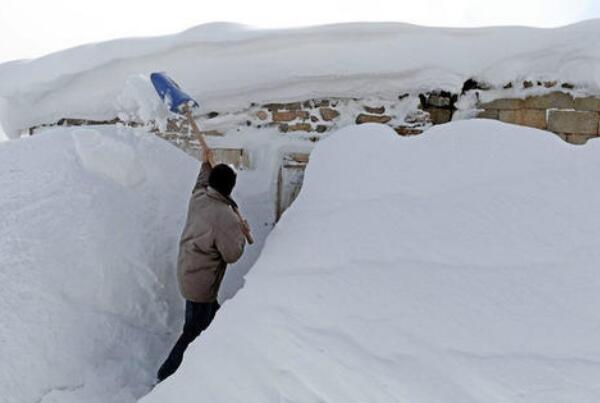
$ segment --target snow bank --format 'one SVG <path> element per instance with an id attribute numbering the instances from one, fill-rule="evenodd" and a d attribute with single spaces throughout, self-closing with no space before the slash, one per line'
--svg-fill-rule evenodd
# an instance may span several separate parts
<path id="1" fill-rule="evenodd" d="M 177 247 L 190 193 L 198 172 L 198 162 L 170 144 L 144 131 L 115 126 L 94 126 L 87 128 L 52 128 L 30 137 L 0 144 L 0 284 L 0 402 L 5 403 L 130 403 L 146 393 L 154 381 L 157 368 L 172 346 L 181 329 L 183 301 L 177 289 L 175 274 Z M 271 227 L 274 207 L 272 188 L 274 155 L 281 144 L 273 142 L 274 150 L 261 143 L 262 156 L 255 157 L 256 170 L 240 172 L 235 195 L 254 230 L 256 245 L 247 248 L 243 258 L 228 269 L 220 295 L 220 301 L 232 298 L 244 284 L 243 277 L 253 264 Z"/>
<path id="2" fill-rule="evenodd" d="M 488 121 L 475 120 L 437 126 L 421 136 L 401 138 L 385 126 L 365 125 L 343 129 L 317 145 L 312 155 L 301 194 L 271 234 L 260 257 L 234 301 L 225 304 L 209 330 L 190 346 L 180 371 L 140 401 L 144 403 L 189 402 L 350 402 L 467 402 L 590 403 L 600 401 L 597 380 L 600 376 L 599 322 L 600 280 L 597 269 L 600 258 L 600 205 L 598 145 L 577 149 L 544 132 Z"/>
<path id="3" fill-rule="evenodd" d="M 154 88 L 150 80 L 149 76 L 140 74 L 141 75 L 133 75 L 126 80 L 124 87 L 116 99 L 116 107 L 119 112 L 119 117 L 124 121 L 148 121 L 155 120 L 165 126 L 166 119 L 170 116 L 169 111 L 164 102 L 158 97 Z"/>
<path id="4" fill-rule="evenodd" d="M 0 142 L 4 141 L 9 139 L 8 135 L 6 134 L 2 122 L 6 119 L 4 118 L 6 111 L 6 104 L 3 98 L 1 96 L 0 99 Z"/>
<path id="5" fill-rule="evenodd" d="M 21 130 L 37 124 L 54 122 L 63 117 L 99 119 L 112 119 L 121 111 L 121 104 L 117 99 L 129 77 L 161 70 L 169 71 L 199 101 L 203 110 L 233 110 L 259 102 L 329 96 L 389 97 L 395 100 L 400 92 L 444 89 L 457 92 L 468 78 L 472 77 L 500 86 L 510 81 L 524 79 L 569 81 L 600 94 L 600 53 L 595 40 L 600 34 L 600 23 L 596 20 L 556 29 L 543 29 L 516 27 L 465 29 L 430 28 L 396 23 L 357 23 L 295 29 L 259 30 L 232 24 L 209 24 L 175 35 L 165 37 L 118 40 L 73 48 L 34 60 L 9 62 L 0 65 L 0 96 L 6 99 L 9 108 L 2 119 L 6 132 L 13 137 Z"/>
<path id="6" fill-rule="evenodd" d="M 174 280 L 174 266 L 177 241 L 197 165 L 195 161 L 161 140 L 126 130 L 87 129 L 81 130 L 56 129 L 30 138 L 0 144 L 0 208 L 3 218 L 0 227 L 0 283 L 0 334 L 3 361 L 0 367 L 0 400 L 7 403 L 52 402 L 131 402 L 147 391 L 153 380 L 155 368 L 179 323 L 181 304 Z"/>

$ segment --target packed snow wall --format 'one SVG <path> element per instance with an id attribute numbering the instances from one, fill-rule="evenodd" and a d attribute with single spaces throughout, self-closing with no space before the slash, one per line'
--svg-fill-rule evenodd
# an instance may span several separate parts
<path id="1" fill-rule="evenodd" d="M 216 403 L 246 402 L 419 403 L 459 402 L 596 403 L 600 398 L 597 382 L 600 372 L 599 322 L 600 277 L 598 273 L 600 228 L 600 176 L 599 141 L 584 147 L 572 146 L 545 132 L 487 120 L 471 120 L 437 126 L 418 136 L 403 138 L 385 126 L 373 124 L 344 128 L 318 144 L 312 154 L 303 190 L 270 235 L 260 257 L 247 276 L 246 286 L 221 310 L 210 328 L 189 347 L 180 370 L 142 399 L 142 403 L 192 403 L 202 399 Z"/>
<path id="2" fill-rule="evenodd" d="M 88 128 L 51 128 L 34 136 L 0 143 L 0 283 L 0 403 L 132 403 L 152 387 L 158 366 L 168 353 L 181 328 L 184 302 L 179 293 L 175 276 L 178 243 L 190 196 L 199 168 L 198 162 L 166 142 L 140 129 L 95 126 Z M 235 196 L 253 229 L 256 245 L 247 247 L 242 259 L 229 267 L 219 295 L 221 303 L 232 298 L 244 285 L 244 277 L 257 257 L 265 237 L 272 227 L 271 179 L 258 169 L 253 171 L 240 171 Z"/>
<path id="3" fill-rule="evenodd" d="M 184 219 L 187 198 L 197 165 L 195 161 L 159 139 L 138 135 L 130 130 L 58 128 L 34 137 L 0 143 L 0 208 L 3 218 L 0 227 L 0 307 L 0 334 L 2 357 L 0 368 L 0 401 L 8 403 L 93 402 L 131 402 L 147 390 L 172 327 L 178 324 L 181 308 L 174 276 L 177 238 Z"/>

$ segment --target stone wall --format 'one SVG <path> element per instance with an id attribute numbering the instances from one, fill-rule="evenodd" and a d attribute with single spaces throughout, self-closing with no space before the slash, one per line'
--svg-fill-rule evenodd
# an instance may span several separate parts
<path id="1" fill-rule="evenodd" d="M 397 100 L 375 100 L 371 101 L 352 98 L 334 98 L 305 100 L 301 102 L 264 104 L 254 114 L 259 120 L 258 124 L 250 124 L 257 127 L 266 126 L 276 126 L 281 133 L 301 132 L 313 133 L 312 140 L 317 140 L 320 134 L 351 124 L 375 123 L 386 124 L 395 129 L 399 135 L 411 135 L 420 134 L 433 123 L 428 113 L 415 107 L 411 108 L 401 104 L 410 102 L 407 97 L 400 95 Z M 451 114 L 449 114 L 446 121 L 450 120 Z"/>
<path id="2" fill-rule="evenodd" d="M 401 136 L 418 135 L 432 125 L 446 123 L 454 119 L 463 119 L 475 117 L 499 120 L 508 123 L 542 129 L 556 133 L 564 140 L 573 144 L 584 144 L 591 138 L 600 137 L 600 97 L 583 96 L 585 89 L 554 81 L 526 81 L 517 84 L 511 83 L 497 88 L 472 80 L 467 80 L 460 94 L 441 91 L 413 94 L 398 92 L 398 96 L 387 98 L 350 98 L 330 97 L 291 102 L 278 102 L 249 105 L 246 109 L 238 111 L 215 111 L 194 116 L 205 137 L 230 135 L 234 136 L 244 128 L 277 130 L 282 136 L 315 142 L 333 130 L 352 124 L 378 123 L 390 126 Z M 124 121 L 118 118 L 104 121 L 65 118 L 59 121 L 28 129 L 30 134 L 45 127 L 59 125 L 115 125 L 144 126 L 196 158 L 200 155 L 200 141 L 190 130 L 188 123 L 182 118 L 169 120 L 164 127 L 155 122 Z M 291 150 L 280 156 L 281 164 L 278 169 L 275 208 L 276 220 L 294 200 L 301 188 L 304 172 L 309 156 L 303 151 L 295 152 Z M 231 148 L 215 148 L 215 153 L 218 161 L 229 163 L 241 168 L 252 167 L 251 157 L 241 144 Z"/>
<path id="3" fill-rule="evenodd" d="M 600 136 L 600 98 L 592 97 L 575 97 L 566 92 L 556 91 L 548 94 L 536 96 L 530 96 L 523 99 L 517 98 L 501 98 L 485 103 L 480 103 L 478 108 L 482 109 L 478 116 L 482 118 L 495 119 L 508 123 L 548 130 L 557 134 L 564 140 L 573 144 L 585 144 L 589 139 Z"/>
<path id="4" fill-rule="evenodd" d="M 194 116 L 204 136 L 221 136 L 240 130 L 243 126 L 255 128 L 275 128 L 282 133 L 317 141 L 331 131 L 351 124 L 380 123 L 392 127 L 400 136 L 418 135 L 432 125 L 450 122 L 458 112 L 458 119 L 476 117 L 500 120 L 504 122 L 547 130 L 557 134 L 566 141 L 573 144 L 585 144 L 590 138 L 600 137 L 600 97 L 579 96 L 583 91 L 568 84 L 560 84 L 554 81 L 525 81 L 517 86 L 509 83 L 501 88 L 494 88 L 472 80 L 467 80 L 460 95 L 442 91 L 414 94 L 400 93 L 394 98 L 346 98 L 332 97 L 283 103 L 253 104 L 243 110 L 234 112 L 216 111 Z M 72 126 L 81 125 L 121 124 L 131 126 L 149 126 L 158 135 L 193 154 L 199 147 L 199 143 L 190 132 L 184 119 L 170 119 L 164 128 L 153 122 L 124 121 L 118 118 L 104 121 L 64 118 L 56 122 L 29 128 L 29 135 L 45 127 L 60 125 Z M 479 98 L 491 100 L 482 103 Z"/>
<path id="5" fill-rule="evenodd" d="M 317 141 L 332 130 L 351 124 L 378 123 L 389 125 L 401 136 L 418 135 L 432 125 L 446 123 L 452 120 L 457 112 L 462 113 L 459 119 L 474 117 L 494 119 L 513 124 L 537 128 L 556 133 L 564 140 L 573 144 L 585 144 L 590 138 L 600 137 L 600 97 L 574 96 L 568 87 L 551 88 L 545 81 L 541 86 L 547 93 L 526 96 L 522 98 L 503 96 L 503 92 L 485 87 L 470 89 L 460 95 L 442 91 L 415 95 L 401 94 L 395 100 L 385 99 L 332 98 L 316 99 L 286 103 L 270 103 L 252 107 L 245 111 L 244 126 L 256 128 L 275 128 L 282 133 L 298 135 L 312 141 Z M 209 136 L 219 136 L 231 131 L 231 124 L 211 125 L 211 120 L 219 115 L 214 112 L 196 118 L 200 127 L 210 127 L 203 134 Z M 158 134 L 171 140 L 185 138 L 189 128 L 185 125 L 170 124 L 170 131 Z M 489 98 L 490 94 L 500 94 L 498 98 L 488 102 L 470 103 L 469 98 L 479 99 L 480 95 L 485 95 Z M 507 93 L 514 92 L 511 87 L 505 87 Z M 456 106 L 462 102 L 463 107 Z"/>

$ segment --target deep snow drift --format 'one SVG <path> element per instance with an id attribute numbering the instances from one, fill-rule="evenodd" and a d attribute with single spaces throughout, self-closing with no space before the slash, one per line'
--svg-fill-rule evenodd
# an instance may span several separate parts
<path id="1" fill-rule="evenodd" d="M 142 403 L 193 402 L 355 402 L 460 403 L 464 402 L 593 403 L 600 401 L 600 315 L 597 308 L 600 301 L 600 188 L 600 145 L 593 142 L 585 148 L 571 146 L 544 132 L 488 121 L 475 120 L 438 126 L 418 137 L 401 138 L 385 126 L 367 125 L 343 129 L 320 143 L 313 152 L 301 194 L 271 234 L 260 257 L 248 276 L 246 286 L 220 311 L 211 328 L 190 346 L 179 372 L 142 399 Z"/>
<path id="2" fill-rule="evenodd" d="M 221 298 L 227 300 L 210 329 L 191 345 L 179 372 L 142 399 L 142 403 L 231 402 L 461 402 L 594 403 L 600 400 L 597 380 L 600 375 L 599 315 L 600 205 L 598 144 L 574 147 L 545 132 L 476 119 L 434 127 L 421 136 L 402 138 L 385 126 L 365 125 L 344 129 L 319 143 L 311 156 L 303 191 L 276 227 L 241 290 L 236 294 L 261 245 L 249 249 L 243 261 L 229 268 Z M 0 283 L 0 343 L 3 361 L 0 365 L 0 401 L 11 403 L 130 403 L 148 391 L 156 369 L 180 331 L 182 306 L 173 275 L 178 237 L 198 163 L 174 147 L 140 130 L 106 128 L 52 129 L 29 138 L 0 144 Z M 271 172 L 276 151 L 264 148 L 261 166 L 241 173 L 237 196 L 260 242 L 268 230 L 265 217 L 272 215 Z"/>
<path id="3" fill-rule="evenodd" d="M 397 23 L 355 23 L 297 29 L 257 30 L 233 24 L 208 24 L 172 36 L 119 40 L 82 46 L 33 60 L 8 62 L 0 65 L 0 122 L 9 136 L 16 137 L 20 131 L 35 125 L 55 122 L 62 118 L 113 119 L 124 107 L 117 100 L 130 76 L 163 70 L 168 71 L 200 102 L 202 111 L 231 111 L 249 106 L 251 102 L 302 100 L 321 96 L 362 97 L 377 96 L 396 100 L 402 92 L 421 92 L 441 89 L 459 93 L 466 79 L 475 78 L 500 87 L 511 81 L 527 79 L 568 81 L 600 95 L 600 50 L 596 44 L 600 33 L 600 20 L 594 20 L 556 29 L 542 29 L 517 27 L 467 29 L 430 28 Z"/>
<path id="4" fill-rule="evenodd" d="M 147 392 L 154 381 L 155 372 L 180 331 L 183 303 L 175 282 L 175 265 L 178 241 L 190 193 L 198 171 L 198 162 L 163 140 L 144 132 L 123 128 L 96 127 L 83 129 L 53 129 L 32 137 L 0 144 L 0 290 L 0 402 L 5 403 L 130 403 Z M 270 228 L 264 226 L 264 219 L 273 209 L 271 204 L 264 205 L 262 190 L 269 187 L 256 180 L 254 172 L 241 172 L 238 200 L 252 223 L 258 246 Z M 249 247 L 243 260 L 232 267 L 225 280 L 222 299 L 230 298 L 243 284 L 242 276 L 256 258 L 258 247 Z"/>

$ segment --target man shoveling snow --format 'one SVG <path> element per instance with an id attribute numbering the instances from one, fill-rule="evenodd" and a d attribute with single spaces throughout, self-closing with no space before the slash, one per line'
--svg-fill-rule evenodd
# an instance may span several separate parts
<path id="1" fill-rule="evenodd" d="M 223 278 L 227 264 L 236 262 L 242 255 L 245 244 L 245 238 L 249 231 L 249 226 L 245 220 L 241 221 L 232 208 L 230 196 L 236 181 L 236 173 L 228 165 L 222 164 L 211 167 L 212 153 L 209 148 L 204 148 L 202 165 L 189 205 L 186 223 L 181 237 L 178 261 L 178 280 L 181 293 L 186 300 L 185 321 L 182 333 L 167 359 L 157 373 L 158 381 L 162 381 L 174 373 L 182 362 L 183 355 L 188 345 L 204 330 L 209 326 L 220 306 L 217 300 L 218 291 Z"/>
<path id="2" fill-rule="evenodd" d="M 198 104 L 186 94 L 168 77 L 162 73 L 154 73 L 151 78 L 154 85 L 161 97 L 170 103 L 171 111 L 185 114 L 193 131 L 200 140 L 202 147 L 202 165 L 189 204 L 186 222 L 180 239 L 177 275 L 181 294 L 186 300 L 184 328 L 181 335 L 156 375 L 159 382 L 173 374 L 181 364 L 184 353 L 190 343 L 204 330 L 209 326 L 220 306 L 217 300 L 218 292 L 228 264 L 236 262 L 241 256 L 247 239 L 249 243 L 253 242 L 248 223 L 240 214 L 236 204 L 230 196 L 236 182 L 236 172 L 226 164 L 215 165 L 212 151 L 205 142 L 188 108 Z"/>

